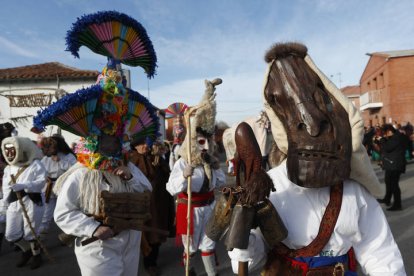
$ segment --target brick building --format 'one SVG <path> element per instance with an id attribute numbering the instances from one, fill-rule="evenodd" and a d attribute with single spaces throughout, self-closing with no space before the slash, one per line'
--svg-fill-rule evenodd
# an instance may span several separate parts
<path id="1" fill-rule="evenodd" d="M 404 126 L 407 122 L 414 123 L 414 50 L 402 50 L 398 51 L 377 52 L 368 54 L 370 58 L 360 79 L 360 90 L 359 107 L 362 113 L 366 126 L 373 125 L 381 125 L 385 123 L 398 123 Z"/>
<path id="2" fill-rule="evenodd" d="M 347 86 L 341 89 L 342 93 L 347 96 L 350 101 L 359 109 L 360 107 L 360 99 L 361 93 L 360 86 L 356 85 L 354 86 Z"/>

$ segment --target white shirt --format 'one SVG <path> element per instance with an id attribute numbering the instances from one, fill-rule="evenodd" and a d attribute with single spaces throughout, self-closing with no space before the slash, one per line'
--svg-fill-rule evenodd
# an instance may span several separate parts
<path id="1" fill-rule="evenodd" d="M 35 159 L 19 176 L 16 180 L 16 183 L 25 184 L 26 186 L 25 191 L 31 193 L 40 193 L 42 190 L 45 184 L 47 172 L 42 164 L 39 160 Z M 3 180 L 3 198 L 7 199 L 11 191 L 11 182 L 12 184 L 11 175 L 16 176 L 21 167 L 12 165 L 7 165 L 4 171 Z"/>
<path id="2" fill-rule="evenodd" d="M 167 191 L 173 196 L 187 190 L 187 178 L 184 178 L 183 173 L 184 168 L 187 166 L 187 162 L 181 157 L 174 165 L 174 167 L 170 175 L 170 177 L 166 185 Z M 194 170 L 191 180 L 191 192 L 199 192 L 203 186 L 205 174 L 203 166 L 197 166 Z M 209 191 L 219 187 L 224 186 L 226 182 L 226 178 L 224 172 L 220 169 L 212 170 L 212 177 L 209 189 Z"/>
<path id="3" fill-rule="evenodd" d="M 55 161 L 50 157 L 44 156 L 41 161 L 45 167 L 48 173 L 48 176 L 52 178 L 56 178 L 63 174 L 65 172 L 73 165 L 77 162 L 76 157 L 72 154 L 68 154 L 58 153 L 59 161 Z"/>
<path id="4" fill-rule="evenodd" d="M 65 233 L 80 237 L 91 237 L 96 228 L 101 224 L 91 216 L 87 216 L 80 208 L 79 201 L 79 192 L 80 182 L 83 173 L 90 169 L 85 167 L 76 170 L 68 177 L 62 187 L 62 189 L 59 194 L 54 215 L 55 222 Z M 131 186 L 134 191 L 139 192 L 143 192 L 147 190 L 152 191 L 152 187 L 150 183 L 143 173 L 134 165 L 131 163 L 127 163 L 133 177 L 125 183 Z"/>
<path id="5" fill-rule="evenodd" d="M 345 180 L 341 210 L 333 233 L 320 255 L 337 256 L 346 254 L 350 248 L 354 248 L 356 258 L 364 273 L 371 275 L 406 275 L 401 254 L 391 232 L 381 207 L 373 196 L 358 183 L 351 180 Z M 282 242 L 290 248 L 295 249 L 304 247 L 314 240 L 317 235 L 322 217 L 330 198 L 330 188 L 303 188 L 289 181 L 285 161 L 281 165 L 268 172 L 275 185 L 276 192 L 272 192 L 269 198 L 275 207 L 288 230 L 288 237 Z M 254 242 L 248 250 L 235 250 L 229 253 L 233 263 L 237 261 L 242 257 L 250 262 L 252 266 L 263 263 L 258 257 L 265 257 L 264 253 L 259 255 L 256 250 L 267 250 L 260 235 L 254 232 Z"/>

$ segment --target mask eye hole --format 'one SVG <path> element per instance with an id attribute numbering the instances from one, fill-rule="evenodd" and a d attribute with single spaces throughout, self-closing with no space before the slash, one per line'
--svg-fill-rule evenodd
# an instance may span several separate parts
<path id="1" fill-rule="evenodd" d="M 203 145 L 207 142 L 206 141 L 205 139 L 200 139 L 196 142 L 198 142 L 198 144 Z"/>

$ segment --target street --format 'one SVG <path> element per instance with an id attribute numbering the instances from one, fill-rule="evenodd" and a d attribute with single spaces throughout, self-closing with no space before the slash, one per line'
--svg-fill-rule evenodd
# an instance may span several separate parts
<path id="1" fill-rule="evenodd" d="M 0 256 L 0 267 L 1 275 L 19 275 L 42 276 L 48 275 L 71 276 L 80 275 L 80 271 L 77 265 L 73 249 L 61 245 L 57 238 L 58 229 L 55 224 L 49 237 L 45 242 L 48 249 L 55 261 L 50 263 L 43 254 L 44 263 L 38 270 L 30 270 L 28 265 L 22 268 L 16 268 L 15 264 L 20 252 L 15 252 L 13 247 L 3 240 L 2 249 Z M 414 265 L 412 261 L 414 253 L 414 162 L 410 162 L 407 166 L 407 172 L 401 176 L 400 184 L 403 202 L 403 210 L 396 212 L 385 211 L 385 204 L 383 207 L 395 239 L 398 244 L 404 259 L 407 275 L 414 275 Z M 180 266 L 180 262 L 182 251 L 182 247 L 176 247 L 174 238 L 170 238 L 167 243 L 163 244 L 160 249 L 160 254 L 158 262 L 160 271 L 160 275 L 184 275 L 184 268 Z M 218 243 L 217 252 L 219 262 L 218 271 L 220 276 L 234 275 L 231 270 L 230 263 L 227 253 L 222 243 Z M 194 263 L 196 267 L 197 275 L 205 275 L 200 255 L 197 255 L 194 259 Z M 384 172 L 375 164 L 373 164 L 375 170 L 382 184 L 383 184 Z M 138 275 L 147 275 L 142 269 Z"/>

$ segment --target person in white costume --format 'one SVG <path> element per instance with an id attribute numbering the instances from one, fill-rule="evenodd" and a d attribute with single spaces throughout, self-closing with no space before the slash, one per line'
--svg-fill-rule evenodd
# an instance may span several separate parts
<path id="1" fill-rule="evenodd" d="M 178 203 L 176 217 L 177 237 L 182 236 L 182 242 L 187 253 L 187 206 L 188 201 L 187 188 L 187 179 L 191 175 L 192 206 L 191 211 L 192 216 L 190 230 L 191 237 L 189 250 L 191 258 L 199 249 L 201 252 L 202 260 L 208 276 L 216 275 L 215 260 L 215 242 L 206 236 L 205 231 L 205 227 L 214 207 L 214 189 L 221 187 L 225 184 L 226 178 L 224 172 L 220 169 L 218 160 L 214 156 L 214 144 L 213 137 L 215 126 L 215 121 L 216 105 L 214 99 L 215 84 L 216 85 L 222 82 L 210 81 L 206 81 L 206 89 L 205 94 L 201 102 L 191 123 L 191 137 L 187 135 L 180 149 L 181 158 L 175 163 L 166 187 L 168 192 L 172 195 L 178 197 L 177 201 Z M 188 163 L 187 142 L 191 138 L 191 164 Z M 195 275 L 195 271 L 190 262 L 190 275 Z M 184 260 L 186 260 L 186 256 L 184 252 Z"/>
<path id="2" fill-rule="evenodd" d="M 6 216 L 7 203 L 3 197 L 2 186 L 3 173 L 4 169 L 7 165 L 7 163 L 2 154 L 0 154 L 0 253 L 1 251 L 2 245 L 2 241 L 4 237 L 5 230 Z M 5 122 L 7 123 L 0 124 L 0 145 L 1 147 L 1 143 L 4 138 L 13 136 L 17 136 L 17 132 L 14 126 L 9 122 Z"/>
<path id="3" fill-rule="evenodd" d="M 67 34 L 66 39 L 67 45 L 73 55 L 79 57 L 79 47 L 84 46 L 108 58 L 108 62 L 98 77 L 95 85 L 70 93 L 40 112 L 34 118 L 32 131 L 43 132 L 48 125 L 57 125 L 61 128 L 83 138 L 76 145 L 77 163 L 58 178 L 53 189 L 57 196 L 57 201 L 54 216 L 55 222 L 66 234 L 76 236 L 74 244 L 77 259 L 82 275 L 93 276 L 134 276 L 138 275 L 141 236 L 141 230 L 149 214 L 151 184 L 142 172 L 129 161 L 130 142 L 141 137 L 148 137 L 154 141 L 159 135 L 159 119 L 153 106 L 145 97 L 129 88 L 121 64 L 143 67 L 149 79 L 154 76 L 157 60 L 151 41 L 142 25 L 134 19 L 125 14 L 114 11 L 101 11 L 79 17 Z M 112 26 L 120 26 L 116 31 L 104 36 L 96 35 L 91 32 L 104 33 Z M 107 49 L 117 49 L 119 45 L 124 45 L 114 52 Z"/>
<path id="4" fill-rule="evenodd" d="M 93 207 L 99 200 L 98 195 L 92 189 L 106 190 L 110 192 L 143 192 L 147 190 L 152 190 L 150 183 L 140 170 L 131 163 L 117 168 L 111 173 L 103 171 L 89 169 L 78 162 L 63 175 L 57 181 L 58 197 L 56 208 L 54 213 L 55 223 L 67 234 L 77 236 L 75 243 L 75 252 L 82 275 L 137 275 L 140 249 L 141 231 L 125 230 L 115 236 L 111 228 L 103 225 L 91 216 Z M 93 236 L 98 237 L 100 240 L 84 246 L 80 245 L 82 241 Z M 89 184 L 91 190 L 86 188 Z"/>
<path id="5" fill-rule="evenodd" d="M 41 161 L 47 170 L 49 183 L 47 183 L 45 190 L 42 194 L 45 203 L 44 212 L 40 229 L 40 233 L 43 235 L 47 234 L 53 218 L 53 214 L 56 204 L 56 195 L 50 190 L 53 186 L 58 177 L 68 170 L 73 165 L 76 163 L 76 156 L 65 142 L 64 138 L 56 135 L 49 137 L 45 137 L 39 142 L 44 155 Z"/>
<path id="6" fill-rule="evenodd" d="M 363 131 L 363 121 L 358 111 L 315 65 L 307 54 L 307 47 L 298 43 L 275 44 L 266 54 L 266 60 L 270 65 L 265 78 L 264 95 L 265 107 L 271 123 L 272 131 L 276 144 L 285 157 L 276 167 L 268 171 L 276 190 L 270 194 L 269 199 L 275 207 L 288 231 L 288 237 L 272 248 L 269 248 L 260 230 L 254 228 L 250 234 L 248 249 L 235 249 L 229 253 L 232 263 L 233 271 L 237 273 L 239 262 L 248 262 L 249 271 L 262 270 L 262 275 L 357 275 L 357 262 L 364 274 L 371 275 L 406 275 L 402 258 L 382 210 L 375 198 L 382 193 L 379 184 L 362 143 Z"/>
<path id="7" fill-rule="evenodd" d="M 16 136 L 3 139 L 1 147 L 2 153 L 8 164 L 4 170 L 3 181 L 3 192 L 4 204 L 3 208 L 7 208 L 5 238 L 19 247 L 22 251 L 22 255 L 16 265 L 18 267 L 23 267 L 32 257 L 31 269 L 37 269 L 41 264 L 40 246 L 35 240 L 39 230 L 43 213 L 43 204 L 41 196 L 41 192 L 44 187 L 46 179 L 46 171 L 40 160 L 41 156 L 41 152 L 29 138 Z M 22 197 L 23 207 L 20 203 L 17 196 L 17 191 Z M 23 213 L 26 211 L 30 220 L 29 223 Z M 35 233 L 31 231 L 29 224 L 30 222 L 34 229 Z M 14 184 L 13 177 L 16 181 Z"/>

